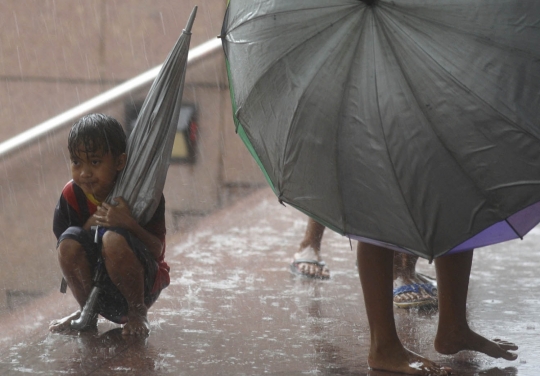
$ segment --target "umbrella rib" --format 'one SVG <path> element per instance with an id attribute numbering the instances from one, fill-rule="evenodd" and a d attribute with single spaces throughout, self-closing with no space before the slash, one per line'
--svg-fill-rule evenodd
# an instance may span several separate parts
<path id="1" fill-rule="evenodd" d="M 344 233 L 348 233 L 348 221 L 346 215 L 345 207 L 343 197 L 344 197 L 342 184 L 340 184 L 341 179 L 339 178 L 341 175 L 340 163 L 336 163 L 336 174 L 338 178 L 336 183 L 339 194 L 339 202 L 342 215 L 342 220 L 343 224 L 342 228 Z M 345 80 L 350 82 L 350 79 L 353 75 L 353 65 L 350 65 L 347 75 L 348 80 Z M 340 148 L 335 144 L 335 160 L 338 161 L 340 160 L 339 156 Z M 336 131 L 336 135 L 340 133 L 344 122 L 338 122 L 338 126 Z M 362 17 L 363 19 L 360 23 L 361 25 L 365 25 L 365 21 L 367 17 L 367 12 L 363 12 Z M 359 43 L 356 43 L 355 50 L 352 56 L 356 56 L 359 49 Z M 344 85 L 342 97 L 346 97 L 348 96 L 346 91 L 348 86 Z M 340 101 L 341 105 L 341 109 L 340 113 L 343 113 L 343 109 L 345 101 Z M 358 33 L 358 38 L 360 38 L 364 32 L 364 28 L 362 28 L 361 33 Z M 339 137 L 335 137 L 336 144 Z"/>
<path id="2" fill-rule="evenodd" d="M 490 195 L 476 183 L 474 179 L 463 169 L 461 165 L 439 136 L 425 112 L 424 107 L 419 105 L 418 107 L 431 127 L 437 138 L 447 151 L 461 171 L 463 172 L 486 200 L 492 202 L 494 199 L 493 195 Z M 416 94 L 404 69 L 399 59 L 395 59 L 400 67 L 404 77 L 410 89 L 412 94 L 416 100 L 417 104 L 419 103 Z M 436 60 L 432 59 L 432 61 L 451 77 L 454 82 L 463 87 L 467 88 L 454 78 L 454 76 L 440 65 Z M 396 51 L 385 32 L 389 44 L 395 56 L 397 56 Z M 493 108 L 483 100 L 471 91 L 470 92 L 472 93 L 481 101 L 491 108 Z M 500 114 L 496 109 L 492 109 L 497 113 L 502 117 L 506 119 L 505 115 Z M 402 31 L 403 31 L 397 24 L 390 19 L 391 22 Z M 415 41 L 410 38 L 421 50 L 425 52 Z M 538 138 L 528 132 L 525 132 L 533 137 L 538 140 Z M 509 119 L 507 120 L 513 124 L 516 124 Z M 426 52 L 426 56 L 430 56 Z M 403 34 L 408 36 L 406 33 Z"/>
<path id="3" fill-rule="evenodd" d="M 445 149 L 455 162 L 458 167 L 471 182 L 481 195 L 489 202 L 496 200 L 494 196 L 489 194 L 477 184 L 473 178 L 465 171 L 455 158 L 453 154 L 442 141 L 432 125 L 432 130 Z M 417 99 L 417 97 L 410 82 L 409 76 L 407 76 L 399 59 L 396 59 L 400 67 L 404 77 L 415 99 Z M 440 65 L 439 63 L 426 53 L 426 55 L 430 58 L 445 72 L 460 86 L 466 87 L 456 80 L 454 76 Z M 518 125 L 506 118 L 505 116 L 488 104 L 480 97 L 474 93 L 475 97 L 476 97 L 492 109 L 502 117 L 506 119 L 517 127 L 521 129 Z M 522 237 L 514 227 L 508 220 L 508 216 L 504 216 L 501 220 L 505 221 L 515 234 L 522 239 Z M 417 106 L 424 115 L 424 117 L 431 126 L 431 123 L 422 106 Z M 384 31 L 390 46 L 395 56 L 396 54 L 395 48 L 390 42 L 386 31 Z M 402 31 L 403 31 L 396 22 L 390 19 L 391 22 Z M 537 140 L 538 138 L 528 132 L 523 131 Z M 425 52 L 414 40 L 413 41 L 421 50 Z M 409 36 L 405 33 L 403 34 L 407 36 Z"/>
<path id="4" fill-rule="evenodd" d="M 289 14 L 298 12 L 300 13 L 311 10 L 331 8 L 346 7 L 350 7 L 350 5 L 329 5 L 327 6 L 322 6 L 306 8 L 282 11 L 271 13 L 261 15 L 251 18 L 240 23 L 235 27 L 234 26 L 227 30 L 227 34 L 231 34 L 234 31 L 239 27 L 243 26 L 248 25 L 253 22 L 257 22 L 261 19 L 272 17 L 276 15 L 283 14 Z M 234 42 L 236 44 L 242 44 L 251 43 L 248 41 L 240 43 Z M 227 41 L 231 41 L 227 39 Z"/>
<path id="5" fill-rule="evenodd" d="M 352 16 L 353 12 L 347 12 L 345 15 L 337 19 L 333 24 L 329 24 L 328 26 L 314 34 L 308 39 L 301 42 L 303 43 L 292 47 L 286 51 L 277 59 L 265 69 L 265 71 L 261 72 L 259 79 L 255 82 L 245 96 L 246 98 L 250 97 L 251 93 L 257 85 L 258 82 L 275 66 L 277 62 L 293 52 L 308 40 L 315 38 L 316 36 L 332 27 L 344 18 Z M 247 20 L 235 27 L 231 27 L 227 32 L 227 36 L 235 30 L 258 19 L 268 17 L 272 17 L 276 14 L 285 13 L 284 11 L 267 15 L 258 16 Z M 274 174 L 276 180 L 275 192 L 281 200 L 282 198 L 282 178 L 280 174 Z M 352 7 L 349 3 L 348 5 L 331 5 L 319 7 L 306 8 L 309 9 L 318 9 Z M 241 124 L 242 112 L 241 106 L 236 109 L 235 117 Z M 223 40 L 230 44 L 246 44 L 243 42 L 239 42 L 233 41 L 229 38 L 224 38 Z M 288 142 L 284 145 L 283 154 L 281 160 L 283 162 L 285 153 L 288 147 Z M 295 118 L 298 108 L 298 106 L 295 110 L 292 118 Z M 292 133 L 292 127 L 289 127 L 288 134 Z M 283 171 L 283 163 L 281 166 L 281 171 Z M 354 8 L 358 6 L 358 4 L 354 4 Z M 236 107 L 236 102 L 232 105 Z"/>
<path id="6" fill-rule="evenodd" d="M 534 54 L 534 51 L 527 50 L 522 48 L 519 48 L 514 45 L 509 45 L 502 43 L 498 42 L 494 39 L 490 39 L 480 34 L 476 33 L 465 32 L 459 29 L 457 29 L 445 23 L 435 20 L 431 18 L 419 16 L 410 12 L 397 8 L 392 8 L 392 9 L 403 14 L 419 19 L 431 24 L 440 26 L 452 31 L 452 32 L 466 36 L 473 35 L 477 38 L 482 40 L 487 44 L 494 46 L 502 47 L 508 49 L 521 52 L 522 54 L 531 55 L 538 59 L 540 58 L 540 56 Z M 385 6 L 382 3 L 381 6 Z"/>
<path id="7" fill-rule="evenodd" d="M 304 90 L 299 98 L 296 103 L 296 106 L 292 115 L 291 120 L 291 126 L 288 130 L 286 140 L 281 158 L 282 163 L 281 170 L 282 171 L 284 170 L 284 166 L 285 156 L 289 147 L 290 136 L 293 130 L 292 124 L 296 124 L 294 121 L 298 114 L 299 104 L 304 96 L 307 90 Z M 261 76 L 261 77 L 273 67 L 277 62 L 282 60 L 284 56 L 288 55 L 294 51 L 303 44 L 315 37 L 319 34 L 328 29 L 334 26 L 334 24 L 330 24 L 325 28 L 320 31 L 296 46 L 290 49 L 285 53 L 277 59 L 275 59 L 275 63 L 269 66 L 265 72 Z M 327 61 L 331 56 L 329 54 L 317 71 L 317 73 L 320 71 Z M 318 76 L 317 74 L 313 74 L 311 79 L 306 86 L 306 88 L 310 86 L 313 82 L 314 77 Z M 350 17 L 354 13 L 349 13 L 338 19 L 338 21 Z M 280 178 L 279 187 L 278 191 L 279 191 L 281 196 L 281 176 Z M 251 91 L 246 95 L 249 96 Z M 253 85 L 254 88 L 257 85 Z"/>
<path id="8" fill-rule="evenodd" d="M 425 53 L 426 56 L 430 59 L 457 84 L 491 109 L 510 124 L 519 129 L 526 134 L 540 142 L 540 138 L 525 129 L 502 113 L 495 107 L 486 101 L 473 90 L 461 82 L 450 72 L 446 69 L 436 60 L 429 54 L 412 38 L 400 27 L 398 23 L 393 20 L 391 16 L 386 18 L 391 22 L 412 42 L 421 50 Z M 441 25 L 455 32 L 465 35 L 462 31 L 454 29 L 445 24 L 436 22 L 427 18 L 417 17 L 427 22 L 438 25 Z M 494 42 L 494 41 L 476 35 L 477 38 L 480 38 L 488 44 L 495 46 L 503 46 L 509 49 L 509 47 L 503 44 Z M 523 53 L 531 54 L 529 52 L 511 47 Z M 408 12 L 401 12 L 405 14 L 410 15 Z M 409 80 L 407 80 L 408 84 Z"/>
<path id="9" fill-rule="evenodd" d="M 406 207 L 410 217 L 423 244 L 425 249 L 428 250 L 427 244 L 425 243 L 424 239 L 421 235 L 419 227 L 416 222 L 408 204 L 405 198 L 405 196 L 398 178 L 394 163 L 389 152 L 389 149 L 386 134 L 384 131 L 383 122 L 383 118 L 381 112 L 379 101 L 375 101 L 377 102 L 377 109 L 379 117 L 379 122 L 383 136 L 385 144 L 388 158 L 392 167 L 392 172 L 396 182 L 396 186 L 399 187 L 399 191 Z M 376 97 L 379 97 L 378 83 L 377 76 L 377 69 L 375 69 L 374 74 Z M 375 42 L 373 45 L 373 56 L 376 57 L 375 46 Z M 375 18 L 378 16 L 378 11 L 377 13 L 373 12 Z M 385 32 L 384 34 L 389 43 L 388 36 Z M 375 66 L 379 66 L 376 63 Z M 392 46 L 389 42 L 390 46 Z"/>
<path id="10" fill-rule="evenodd" d="M 313 35 L 309 38 L 304 40 L 300 43 L 286 51 L 280 56 L 275 58 L 273 63 L 269 65 L 262 73 L 261 71 L 260 77 L 254 83 L 249 91 L 245 96 L 245 98 L 250 97 L 251 93 L 260 81 L 261 77 L 265 76 L 267 72 L 273 68 L 274 66 L 286 56 L 293 52 L 298 48 L 324 31 L 334 26 L 334 24 L 329 24 L 327 27 L 319 31 Z M 336 23 L 349 16 L 354 15 L 350 12 L 338 19 L 337 19 Z M 249 20 L 244 23 L 245 24 L 258 18 L 264 17 L 266 16 L 260 16 Z M 232 42 L 227 39 L 227 42 L 233 44 L 241 44 L 243 43 Z M 335 6 L 329 6 L 325 8 L 337 7 Z M 315 9 L 321 9 L 320 8 L 312 8 Z M 239 111 L 242 109 L 240 108 L 237 110 Z"/>
<path id="11" fill-rule="evenodd" d="M 523 239 L 523 237 L 511 223 L 512 222 L 508 221 L 508 218 L 505 218 L 504 220 L 507 224 L 515 233 L 522 241 Z"/>
<path id="12" fill-rule="evenodd" d="M 463 173 L 471 182 L 473 185 L 485 199 L 489 201 L 487 193 L 483 190 L 469 174 L 464 170 L 451 151 L 446 145 L 435 130 L 431 122 L 425 112 L 424 108 L 422 106 L 418 105 L 418 107 L 424 116 L 424 118 L 427 122 L 435 135 L 441 144 L 454 161 L 458 167 Z M 397 63 L 400 67 L 400 71 L 401 71 L 410 90 L 417 103 L 418 104 L 418 98 L 415 92 L 411 83 L 410 79 L 406 73 L 399 59 L 396 59 Z M 384 31 L 390 46 L 395 57 L 396 55 L 395 48 L 386 34 L 386 31 Z M 396 25 L 398 28 L 400 26 Z"/>

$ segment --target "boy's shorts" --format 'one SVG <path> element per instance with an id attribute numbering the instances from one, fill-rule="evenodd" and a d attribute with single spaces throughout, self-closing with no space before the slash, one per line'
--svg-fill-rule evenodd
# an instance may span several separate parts
<path id="1" fill-rule="evenodd" d="M 142 242 L 128 231 L 121 228 L 107 228 L 106 231 L 113 231 L 123 236 L 134 253 L 144 268 L 144 302 L 147 308 L 151 306 L 159 297 L 160 291 L 152 293 L 152 290 L 158 269 L 158 264 L 152 256 L 150 252 Z M 125 298 L 111 280 L 106 272 L 99 285 L 101 289 L 98 297 L 97 310 L 102 316 L 111 321 L 122 324 L 127 322 L 128 305 Z M 101 251 L 101 245 L 94 242 L 95 231 L 87 231 L 80 227 L 73 226 L 69 228 L 59 237 L 57 247 L 65 239 L 71 239 L 80 243 L 83 247 L 92 269 L 92 275 L 95 275 L 95 271 Z"/>

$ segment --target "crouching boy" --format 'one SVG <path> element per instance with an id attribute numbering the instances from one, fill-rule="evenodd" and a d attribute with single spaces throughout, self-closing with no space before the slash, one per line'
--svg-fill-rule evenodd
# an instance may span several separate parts
<path id="1" fill-rule="evenodd" d="M 113 198 L 117 205 L 110 205 L 105 202 L 126 162 L 126 137 L 122 127 L 114 118 L 101 114 L 92 114 L 84 117 L 74 124 L 68 136 L 68 146 L 71 162 L 72 179 L 64 188 L 54 213 L 53 230 L 58 240 L 57 246 L 59 263 L 66 282 L 81 308 L 85 305 L 93 286 L 93 275 L 100 259 L 106 272 L 101 283 L 96 312 L 85 329 L 97 328 L 97 313 L 111 321 L 124 325 L 122 334 L 148 336 L 149 328 L 146 311 L 157 299 L 162 289 L 169 285 L 169 266 L 164 262 L 165 239 L 165 204 L 163 196 L 151 220 L 142 227 L 132 216 L 129 206 L 122 197 Z M 78 319 L 81 314 L 80 310 L 64 318 L 53 321 L 49 327 L 51 331 L 58 332 L 70 329 L 72 321 Z M 99 245 L 94 241 L 96 237 L 95 230 L 96 226 L 106 231 L 98 231 Z"/>

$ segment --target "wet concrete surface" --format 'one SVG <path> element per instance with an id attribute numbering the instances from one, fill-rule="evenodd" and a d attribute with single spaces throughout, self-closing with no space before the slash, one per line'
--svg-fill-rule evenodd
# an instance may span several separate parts
<path id="1" fill-rule="evenodd" d="M 146 375 L 162 374 L 191 375 L 389 375 L 369 370 L 366 362 L 369 343 L 369 332 L 355 262 L 355 243 L 329 231 L 324 235 L 322 252 L 333 277 L 328 281 L 316 281 L 293 277 L 288 270 L 288 264 L 305 230 L 306 218 L 295 209 L 282 207 L 269 189 L 263 189 L 227 209 L 205 218 L 189 233 L 171 236 L 168 240 L 167 259 L 172 269 L 170 285 L 149 312 L 152 333 L 147 339 L 122 338 L 120 327 L 100 319 L 97 333 L 48 334 L 47 325 L 50 320 L 65 316 L 76 308 L 72 295 L 54 294 L 36 301 L 0 321 L 0 374 Z M 518 360 L 510 362 L 464 351 L 456 356 L 443 356 L 436 353 L 432 344 L 437 322 L 437 311 L 395 310 L 399 334 L 406 347 L 454 369 L 456 375 L 539 375 L 540 365 L 540 229 L 534 229 L 525 239 L 476 251 L 471 280 L 468 314 L 473 328 L 490 338 L 500 337 L 515 342 L 520 346 Z M 433 267 L 421 259 L 417 270 L 434 276 Z"/>

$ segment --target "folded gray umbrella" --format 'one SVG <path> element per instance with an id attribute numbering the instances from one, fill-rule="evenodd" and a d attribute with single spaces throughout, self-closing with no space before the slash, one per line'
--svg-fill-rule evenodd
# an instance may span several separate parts
<path id="1" fill-rule="evenodd" d="M 142 107 L 133 130 L 128 140 L 127 151 L 127 164 L 107 199 L 110 204 L 114 204 L 113 198 L 121 196 L 128 202 L 133 216 L 142 225 L 146 224 L 152 217 L 161 199 L 169 165 L 175 134 L 179 120 L 187 60 L 191 35 L 191 30 L 198 7 L 194 7 L 187 25 L 163 65 L 152 85 Z M 100 281 L 105 273 L 103 264 L 99 262 L 94 277 L 94 285 L 79 318 L 70 322 L 71 328 L 77 330 L 85 329 L 98 313 L 95 308 L 100 292 Z M 99 238 L 96 233 L 95 242 L 99 243 Z"/>
<path id="2" fill-rule="evenodd" d="M 230 0 L 224 22 L 221 36 L 227 61 L 234 116 L 239 134 L 261 167 L 278 198 L 304 212 L 328 227 L 353 238 L 410 252 L 431 259 L 452 251 L 469 249 L 523 236 L 540 221 L 540 75 L 540 4 L 537 0 L 380 0 L 376 1 L 344 0 Z"/>
<path id="3" fill-rule="evenodd" d="M 128 158 L 126 166 L 114 187 L 107 200 L 111 204 L 114 197 L 122 196 L 129 204 L 133 217 L 142 225 L 146 224 L 152 217 L 160 201 L 164 186 L 170 161 L 172 149 L 179 119 L 187 61 L 191 36 L 191 30 L 198 7 L 194 7 L 186 27 L 168 56 L 152 85 L 143 104 L 135 125 L 128 140 L 127 151 Z"/>

